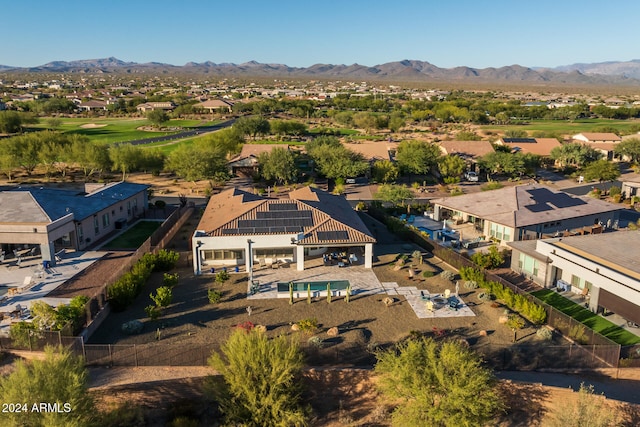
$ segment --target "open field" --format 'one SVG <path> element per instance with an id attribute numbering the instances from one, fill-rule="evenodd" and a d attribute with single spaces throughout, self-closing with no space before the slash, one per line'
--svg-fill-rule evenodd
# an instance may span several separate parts
<path id="1" fill-rule="evenodd" d="M 544 289 L 531 293 L 535 296 L 550 305 L 588 326 L 597 332 L 624 346 L 632 345 L 640 343 L 640 337 L 628 332 L 602 317 L 581 306 L 549 289 Z"/>
<path id="2" fill-rule="evenodd" d="M 580 119 L 578 120 L 532 120 L 520 125 L 506 125 L 502 126 L 492 125 L 481 126 L 480 129 L 486 132 L 489 131 L 495 133 L 503 133 L 508 130 L 524 130 L 530 133 L 538 131 L 571 135 L 582 132 L 592 132 L 594 128 L 604 126 L 617 128 L 619 132 L 628 133 L 632 133 L 628 128 L 640 125 L 640 120 L 622 120 L 600 119 Z"/>

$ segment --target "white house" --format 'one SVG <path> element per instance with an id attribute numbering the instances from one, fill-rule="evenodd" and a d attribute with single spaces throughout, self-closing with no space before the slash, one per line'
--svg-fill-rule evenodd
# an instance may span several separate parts
<path id="1" fill-rule="evenodd" d="M 598 312 L 605 309 L 618 314 L 630 321 L 640 324 L 640 242 L 640 231 L 617 231 L 597 235 L 565 237 L 525 242 L 513 242 L 508 245 L 513 249 L 511 268 L 515 271 L 524 274 L 545 287 L 559 286 L 585 296 L 585 301 L 593 311 Z"/>
<path id="2" fill-rule="evenodd" d="M 198 274 L 216 266 L 231 266 L 246 265 L 248 272 L 252 270 L 254 263 L 271 264 L 280 262 L 295 263 L 298 270 L 305 270 L 304 257 L 320 256 L 332 248 L 353 253 L 359 252 L 359 258 L 367 269 L 372 267 L 373 246 L 375 239 L 357 214 L 343 197 L 334 195 L 315 188 L 303 187 L 290 193 L 288 199 L 267 198 L 237 189 L 230 189 L 213 196 L 210 200 L 193 237 L 194 272 Z"/>

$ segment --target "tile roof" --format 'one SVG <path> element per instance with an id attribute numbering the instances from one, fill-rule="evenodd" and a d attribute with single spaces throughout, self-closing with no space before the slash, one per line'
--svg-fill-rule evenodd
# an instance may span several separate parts
<path id="1" fill-rule="evenodd" d="M 495 151 L 490 142 L 486 141 L 442 141 L 438 143 L 445 154 L 451 155 L 456 154 L 463 157 L 478 158 Z"/>
<path id="2" fill-rule="evenodd" d="M 577 139 L 581 140 L 580 136 L 584 137 L 589 141 L 621 141 L 620 137 L 614 133 L 601 133 L 585 132 L 581 133 L 573 136 L 573 139 Z"/>
<path id="3" fill-rule="evenodd" d="M 321 190 L 303 187 L 291 192 L 288 199 L 273 199 L 256 195 L 234 188 L 212 196 L 197 228 L 209 236 L 223 236 L 269 234 L 294 234 L 305 233 L 298 243 L 303 245 L 359 243 L 374 243 L 375 239 L 357 214 L 343 197 L 332 195 Z M 279 209 L 273 205 L 293 205 L 286 211 L 297 211 L 300 215 L 310 219 L 305 225 L 295 225 L 295 218 L 290 218 L 286 224 L 270 228 L 257 226 L 251 229 L 242 225 L 263 219 L 266 212 L 273 212 Z"/>
<path id="4" fill-rule="evenodd" d="M 623 206 L 591 198 L 587 196 L 581 197 L 558 191 L 542 185 L 535 185 L 527 184 L 484 192 L 474 193 L 459 196 L 434 199 L 432 203 L 454 210 L 468 213 L 510 227 L 523 227 L 553 221 L 561 220 L 612 211 L 623 210 Z"/>
<path id="5" fill-rule="evenodd" d="M 343 143 L 344 147 L 363 156 L 367 160 L 390 160 L 391 158 L 389 152 L 391 150 L 396 150 L 398 144 L 394 142 L 382 141 L 363 141 L 358 143 Z"/>
<path id="6" fill-rule="evenodd" d="M 524 138 L 520 139 L 508 138 L 503 138 L 502 144 L 508 146 L 513 150 L 517 149 L 520 152 L 524 154 L 530 153 L 542 156 L 549 156 L 552 149 L 561 145 L 561 144 L 556 138 Z"/>

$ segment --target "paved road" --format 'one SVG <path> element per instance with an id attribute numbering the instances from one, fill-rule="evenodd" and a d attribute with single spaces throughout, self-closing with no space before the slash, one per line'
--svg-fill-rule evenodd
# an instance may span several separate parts
<path id="1" fill-rule="evenodd" d="M 200 127 L 185 131 L 179 132 L 174 134 L 129 141 L 123 143 L 134 145 L 141 145 L 158 142 L 182 139 L 206 133 L 215 131 L 232 126 L 235 121 L 235 119 L 234 119 L 211 126 Z"/>
<path id="2" fill-rule="evenodd" d="M 502 371 L 495 374 L 500 379 L 506 379 L 520 382 L 533 383 L 540 383 L 546 386 L 550 386 L 562 388 L 571 388 L 578 391 L 581 383 L 594 385 L 594 389 L 597 394 L 603 394 L 608 398 L 631 403 L 640 404 L 640 380 L 630 379 L 614 379 L 602 376 L 588 375 L 575 375 L 529 371 Z"/>

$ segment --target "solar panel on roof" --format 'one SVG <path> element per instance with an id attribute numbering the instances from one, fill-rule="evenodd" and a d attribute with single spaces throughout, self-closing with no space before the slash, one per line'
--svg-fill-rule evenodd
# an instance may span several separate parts
<path id="1" fill-rule="evenodd" d="M 534 138 L 505 138 L 502 140 L 506 143 L 536 143 L 536 139 Z"/>
<path id="2" fill-rule="evenodd" d="M 554 206 L 557 208 L 563 208 L 574 207 L 586 204 L 587 203 L 583 200 L 565 193 L 555 193 L 545 188 L 539 188 L 528 190 L 527 191 L 532 197 L 536 204 L 549 204 Z"/>
<path id="3" fill-rule="evenodd" d="M 324 241 L 344 240 L 348 240 L 348 233 L 345 231 L 318 231 L 317 234 L 319 240 Z"/>
<path id="4" fill-rule="evenodd" d="M 256 217 L 259 219 L 282 218 L 312 218 L 312 211 L 308 210 L 281 210 L 279 211 L 264 211 L 256 212 Z"/>
<path id="5" fill-rule="evenodd" d="M 292 210 L 298 210 L 297 204 L 295 203 L 273 203 L 269 204 L 269 211 L 273 211 Z"/>

